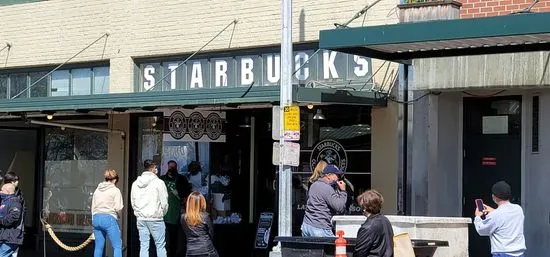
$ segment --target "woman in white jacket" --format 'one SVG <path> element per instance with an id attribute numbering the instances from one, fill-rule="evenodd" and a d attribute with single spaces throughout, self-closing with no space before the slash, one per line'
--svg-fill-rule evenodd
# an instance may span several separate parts
<path id="1" fill-rule="evenodd" d="M 131 202 L 137 221 L 137 225 L 140 241 L 140 257 L 149 257 L 149 245 L 150 237 L 152 236 L 156 245 L 157 257 L 166 257 L 165 238 L 165 224 L 163 219 L 168 210 L 168 195 L 166 185 L 157 175 L 158 171 L 155 163 L 151 160 L 144 161 L 144 172 L 136 180 L 132 185 L 131 194 Z"/>
<path id="2" fill-rule="evenodd" d="M 106 240 L 106 236 L 108 236 L 114 249 L 114 257 L 122 257 L 122 244 L 120 228 L 117 220 L 121 210 L 123 209 L 123 202 L 121 192 L 116 186 L 119 179 L 115 170 L 109 169 L 104 174 L 104 181 L 99 184 L 93 195 L 92 204 L 92 221 L 94 230 L 95 244 L 94 257 L 102 257 L 104 250 Z"/>

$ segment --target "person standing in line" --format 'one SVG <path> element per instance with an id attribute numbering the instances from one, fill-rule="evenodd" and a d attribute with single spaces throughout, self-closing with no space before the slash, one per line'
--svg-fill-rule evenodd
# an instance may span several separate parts
<path id="1" fill-rule="evenodd" d="M 15 187 L 15 195 L 21 199 L 21 203 L 24 215 L 25 214 L 27 213 L 26 206 L 23 194 L 21 189 L 18 187 L 20 178 L 19 177 L 15 172 L 9 171 L 3 178 L 4 185 L 5 184 L 13 184 Z M 16 257 L 18 256 L 19 246 L 12 255 L 12 257 Z M 24 230 L 25 226 L 24 225 L 25 218 L 26 217 L 22 216 L 23 222 L 22 220 L 23 225 L 21 228 L 24 235 Z"/>
<path id="2" fill-rule="evenodd" d="M 161 176 L 161 178 L 164 182 L 167 188 L 168 194 L 168 211 L 164 217 L 164 220 L 166 228 L 167 244 L 166 246 L 167 250 L 167 256 L 172 257 L 179 256 L 181 249 L 180 244 L 178 242 L 181 233 L 180 218 L 182 207 L 191 191 L 191 186 L 186 177 L 178 173 L 178 169 L 177 162 L 171 159 L 168 163 L 168 169 L 165 175 Z"/>
<path id="3" fill-rule="evenodd" d="M 308 192 L 308 196 L 304 218 L 301 228 L 302 232 L 302 236 L 309 237 L 334 237 L 331 220 L 333 215 L 344 213 L 347 200 L 346 185 L 341 179 L 343 172 L 334 165 L 328 165 L 323 170 L 323 172 L 320 177 L 311 186 Z"/>
<path id="4" fill-rule="evenodd" d="M 390 221 L 385 216 L 380 213 L 381 211 L 384 200 L 381 194 L 375 190 L 369 190 L 358 196 L 358 201 L 363 210 L 363 213 L 368 219 L 362 224 L 357 233 L 357 238 L 353 256 L 356 257 L 394 257 L 393 230 Z"/>
<path id="5" fill-rule="evenodd" d="M 92 222 L 95 241 L 94 257 L 102 257 L 104 250 L 107 235 L 112 244 L 114 251 L 114 257 L 122 257 L 122 242 L 120 228 L 118 223 L 118 219 L 120 212 L 124 207 L 121 192 L 116 186 L 119 180 L 119 178 L 115 170 L 110 169 L 104 172 L 104 181 L 100 183 L 93 194 L 92 203 Z"/>
<path id="6" fill-rule="evenodd" d="M 168 210 L 168 195 L 166 185 L 157 175 L 158 171 L 157 166 L 152 160 L 144 160 L 144 172 L 136 180 L 132 185 L 131 192 L 131 204 L 137 220 L 137 226 L 140 242 L 140 257 L 149 257 L 149 248 L 150 238 L 152 235 L 156 248 L 157 257 L 166 257 L 165 240 L 165 233 L 166 228 L 163 219 Z"/>
<path id="7" fill-rule="evenodd" d="M 480 236 L 489 236 L 491 244 L 491 252 L 493 257 L 523 257 L 526 249 L 525 238 L 523 233 L 524 227 L 524 215 L 522 207 L 516 204 L 511 203 L 512 194 L 511 187 L 504 181 L 499 181 L 492 186 L 492 199 L 498 206 L 496 210 L 484 204 L 484 210 L 480 211 L 476 205 L 474 223 L 476 230 Z M 485 219 L 481 218 L 485 215 Z"/>
<path id="8" fill-rule="evenodd" d="M 187 198 L 186 211 L 181 217 L 181 223 L 187 238 L 187 250 L 186 257 L 218 257 L 218 254 L 213 244 L 213 224 L 206 210 L 206 201 L 203 195 L 198 192 L 192 192 L 190 196 Z"/>
<path id="9" fill-rule="evenodd" d="M 22 203 L 22 199 L 16 195 L 16 186 L 12 183 L 7 183 L 2 186 L 0 194 L 1 203 L 0 208 L 0 257 L 11 257 L 23 243 L 24 234 L 23 227 L 24 227 L 23 220 L 24 213 Z"/>

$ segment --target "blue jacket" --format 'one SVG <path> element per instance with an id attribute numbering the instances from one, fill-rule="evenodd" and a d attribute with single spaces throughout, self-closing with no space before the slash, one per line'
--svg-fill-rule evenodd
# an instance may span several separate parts
<path id="1" fill-rule="evenodd" d="M 1 199 L 0 208 L 0 243 L 4 243 L 20 245 L 23 243 L 24 229 L 23 216 L 24 218 L 24 212 L 22 204 L 22 198 L 14 194 L 8 195 L 4 194 L 0 194 L 0 201 Z"/>

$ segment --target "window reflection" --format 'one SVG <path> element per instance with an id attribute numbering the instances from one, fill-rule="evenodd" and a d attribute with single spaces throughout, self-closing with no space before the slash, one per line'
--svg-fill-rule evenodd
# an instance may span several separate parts
<path id="1" fill-rule="evenodd" d="M 10 98 L 12 98 L 18 95 L 17 98 L 24 98 L 28 97 L 28 90 L 21 94 L 20 93 L 24 91 L 27 87 L 27 74 L 13 74 L 15 75 L 10 75 Z"/>
<path id="2" fill-rule="evenodd" d="M 8 76 L 0 76 L 0 99 L 4 99 L 7 98 L 8 80 Z"/>
<path id="3" fill-rule="evenodd" d="M 94 89 L 93 94 L 105 94 L 109 93 L 109 68 L 107 67 L 99 67 L 93 69 L 94 81 Z"/>
<path id="4" fill-rule="evenodd" d="M 52 73 L 51 78 L 51 96 L 68 96 L 69 94 L 69 82 L 70 74 L 68 70 L 59 70 L 61 71 L 56 71 Z"/>
<path id="5" fill-rule="evenodd" d="M 45 213 L 49 223 L 58 231 L 90 233 L 91 229 L 91 201 L 92 195 L 98 183 L 102 181 L 102 174 L 107 168 L 107 134 L 87 131 L 52 129 L 46 129 L 46 159 L 44 167 L 45 171 L 44 204 Z"/>
<path id="6" fill-rule="evenodd" d="M 91 69 L 73 69 L 75 70 L 71 70 L 72 84 L 72 91 L 71 95 L 90 95 L 91 93 L 91 82 L 92 84 L 91 75 Z"/>
<path id="7" fill-rule="evenodd" d="M 30 80 L 30 86 L 34 83 L 36 83 L 30 90 L 31 97 L 44 97 L 48 95 L 48 82 L 49 82 L 48 78 L 45 78 L 41 79 L 41 78 L 48 73 L 44 72 L 37 72 L 35 73 L 31 73 L 29 74 Z M 39 81 L 37 80 L 42 79 Z"/>

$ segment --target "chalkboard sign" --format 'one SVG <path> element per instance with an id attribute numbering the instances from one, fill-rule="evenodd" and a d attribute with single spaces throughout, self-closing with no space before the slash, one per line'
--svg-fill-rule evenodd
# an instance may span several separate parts
<path id="1" fill-rule="evenodd" d="M 273 219 L 274 214 L 271 212 L 262 212 L 259 219 L 256 233 L 255 246 L 256 249 L 267 249 L 267 248 L 269 244 L 270 235 Z"/>

